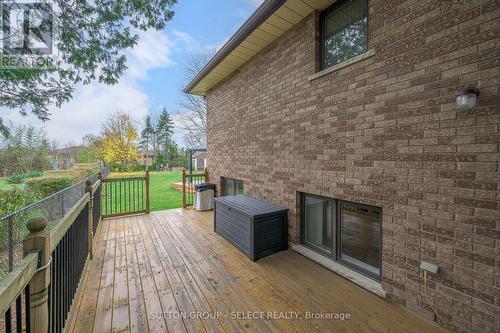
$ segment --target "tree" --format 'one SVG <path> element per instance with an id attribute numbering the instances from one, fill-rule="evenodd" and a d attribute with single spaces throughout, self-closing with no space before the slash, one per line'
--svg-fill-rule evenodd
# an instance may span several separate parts
<path id="1" fill-rule="evenodd" d="M 155 129 L 152 124 L 151 117 L 150 115 L 146 115 L 145 122 L 143 130 L 141 132 L 140 148 L 141 148 L 147 151 L 149 150 L 153 142 L 152 142 L 155 135 Z"/>
<path id="2" fill-rule="evenodd" d="M 36 128 L 32 126 L 17 126 L 13 124 L 9 126 L 9 131 L 13 134 L 0 140 L 0 175 L 22 174 L 32 171 L 42 171 L 50 168 L 49 149 L 49 144 L 44 130 Z"/>
<path id="3" fill-rule="evenodd" d="M 184 133 L 184 139 L 186 144 L 191 147 L 206 146 L 207 124 L 207 118 L 206 105 L 204 97 L 185 93 L 183 93 L 183 98 L 179 105 L 182 109 L 178 117 L 179 127 Z M 185 74 L 185 78 L 187 82 L 191 81 L 196 75 L 216 53 L 216 49 L 205 49 L 200 52 L 193 55 L 190 60 L 186 65 L 184 70 Z"/>
<path id="4" fill-rule="evenodd" d="M 108 164 L 119 164 L 123 168 L 130 163 L 136 161 L 139 157 L 136 144 L 138 137 L 138 135 L 135 122 L 128 114 L 118 111 L 109 116 L 102 125 L 101 136 L 102 138 L 98 141 L 99 153 L 102 160 Z"/>
<path id="5" fill-rule="evenodd" d="M 157 138 L 158 145 L 159 149 L 165 157 L 165 161 L 166 163 L 170 162 L 167 155 L 169 150 L 169 146 L 172 142 L 172 138 L 174 126 L 172 119 L 165 107 L 160 114 L 156 130 Z"/>
<path id="6" fill-rule="evenodd" d="M 99 161 L 99 153 L 97 145 L 99 139 L 96 135 L 88 134 L 82 138 L 83 144 L 75 153 L 75 159 L 77 163 L 94 163 Z"/>
<path id="7" fill-rule="evenodd" d="M 80 83 L 87 84 L 95 80 L 105 84 L 116 84 L 126 68 L 126 57 L 123 51 L 136 45 L 140 37 L 133 31 L 162 30 L 174 14 L 172 7 L 178 0 L 122 0 L 118 1 L 100 0 L 89 1 L 71 0 L 54 0 L 54 6 L 44 6 L 53 16 L 54 28 L 42 28 L 38 34 L 51 34 L 56 41 L 58 58 L 50 69 L 0 69 L 0 106 L 18 110 L 24 115 L 32 113 L 42 120 L 48 120 L 50 115 L 48 109 L 50 105 L 60 106 L 71 99 L 76 84 Z M 7 135 L 8 129 L 0 119 L 0 130 Z M 12 6 L 17 5 L 18 0 L 13 2 Z"/>

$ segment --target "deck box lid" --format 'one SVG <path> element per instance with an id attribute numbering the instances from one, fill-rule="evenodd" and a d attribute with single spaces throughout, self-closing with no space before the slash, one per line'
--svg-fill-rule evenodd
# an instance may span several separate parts
<path id="1" fill-rule="evenodd" d="M 222 203 L 231 207 L 245 214 L 252 216 L 258 216 L 276 213 L 280 213 L 287 212 L 288 209 L 253 198 L 243 195 L 236 195 L 232 196 L 227 196 L 219 197 L 214 199 L 216 203 Z"/>

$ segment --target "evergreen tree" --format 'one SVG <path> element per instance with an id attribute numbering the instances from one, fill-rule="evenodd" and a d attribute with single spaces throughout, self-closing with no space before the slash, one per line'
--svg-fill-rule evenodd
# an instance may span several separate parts
<path id="1" fill-rule="evenodd" d="M 165 107 L 160 114 L 156 130 L 156 137 L 159 149 L 165 158 L 165 163 L 171 163 L 168 157 L 169 147 L 172 143 L 172 138 L 174 126 L 172 119 Z"/>
<path id="2" fill-rule="evenodd" d="M 140 148 L 146 151 L 148 151 L 153 143 L 153 138 L 155 134 L 155 130 L 152 124 L 151 118 L 148 114 L 145 119 L 145 122 L 143 130 L 141 132 L 141 139 L 139 144 Z"/>

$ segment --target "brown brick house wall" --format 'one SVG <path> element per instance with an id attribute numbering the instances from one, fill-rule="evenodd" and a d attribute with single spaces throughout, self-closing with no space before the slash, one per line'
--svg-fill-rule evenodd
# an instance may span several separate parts
<path id="1" fill-rule="evenodd" d="M 298 192 L 305 192 L 383 207 L 383 230 L 382 281 L 391 297 L 430 320 L 435 319 L 423 297 L 419 269 L 420 260 L 432 261 L 440 266 L 440 272 L 430 278 L 429 298 L 447 321 L 463 332 L 497 332 L 500 325 L 500 172 L 499 168 L 500 100 L 499 96 L 500 60 L 500 7 L 494 0 L 420 1 L 369 1 L 369 48 L 377 51 L 375 56 L 311 81 L 307 78 L 317 70 L 317 14 L 312 14 L 208 93 L 208 156 L 212 181 L 219 182 L 221 176 L 243 180 L 246 194 L 285 206 L 290 209 L 290 241 L 299 243 Z M 480 85 L 480 107 L 473 111 L 458 111 L 455 104 L 455 90 L 469 84 Z"/>

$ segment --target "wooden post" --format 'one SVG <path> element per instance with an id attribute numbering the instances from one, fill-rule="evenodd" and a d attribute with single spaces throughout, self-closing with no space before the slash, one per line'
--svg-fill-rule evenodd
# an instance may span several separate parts
<path id="1" fill-rule="evenodd" d="M 89 193 L 88 212 L 88 249 L 91 260 L 93 257 L 93 233 L 94 235 L 93 226 L 93 185 L 91 181 L 87 179 L 85 188 L 85 192 Z"/>
<path id="2" fill-rule="evenodd" d="M 99 198 L 99 202 L 100 208 L 99 210 L 100 214 L 98 218 L 99 218 L 99 224 L 102 219 L 104 206 L 103 204 L 104 180 L 100 171 L 98 174 L 98 179 L 101 181 L 100 185 Z"/>
<path id="3" fill-rule="evenodd" d="M 182 207 L 185 208 L 186 208 L 186 171 L 187 170 L 183 169 L 182 174 Z"/>
<path id="4" fill-rule="evenodd" d="M 150 212 L 150 198 L 149 193 L 150 181 L 149 170 L 147 170 L 146 173 L 146 185 L 145 183 L 146 189 L 146 213 L 149 214 Z"/>
<path id="5" fill-rule="evenodd" d="M 209 175 L 208 168 L 204 168 L 204 180 L 205 182 L 209 182 Z"/>
<path id="6" fill-rule="evenodd" d="M 26 226 L 29 232 L 23 242 L 23 249 L 25 255 L 34 251 L 39 252 L 39 269 L 34 275 L 29 284 L 30 296 L 30 329 L 32 333 L 44 333 L 48 332 L 49 313 L 48 308 L 48 289 L 50 282 L 50 267 L 49 263 L 50 257 L 50 234 L 47 228 L 48 222 L 46 218 L 35 218 L 28 221 Z"/>

